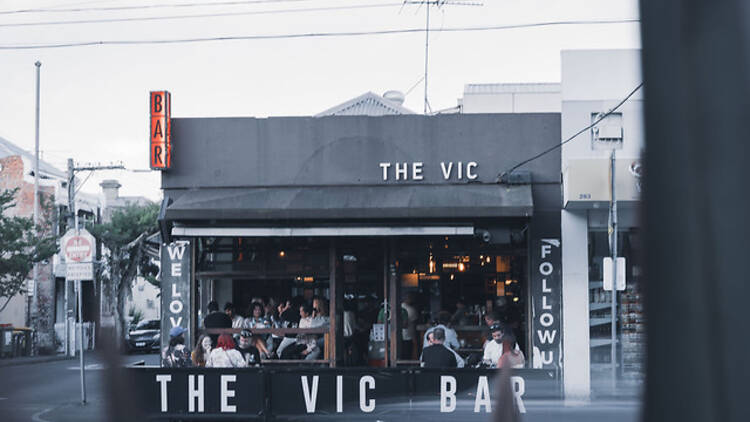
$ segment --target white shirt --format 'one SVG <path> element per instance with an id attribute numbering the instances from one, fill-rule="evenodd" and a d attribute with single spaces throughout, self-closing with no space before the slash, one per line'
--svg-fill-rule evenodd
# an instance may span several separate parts
<path id="1" fill-rule="evenodd" d="M 242 328 L 244 320 L 244 318 L 243 317 L 239 315 L 235 315 L 233 319 L 232 320 L 232 328 Z"/>
<path id="2" fill-rule="evenodd" d="M 206 362 L 206 367 L 224 368 L 241 367 L 247 367 L 247 363 L 240 352 L 234 349 L 229 350 L 225 350 L 221 348 L 214 348 L 211 352 Z"/>
<path id="3" fill-rule="evenodd" d="M 458 340 L 456 330 L 449 328 L 442 324 L 429 328 L 425 333 L 423 339 L 423 348 L 429 346 L 429 343 L 427 339 L 429 333 L 433 331 L 437 328 L 443 328 L 445 332 L 445 340 L 444 345 L 451 349 L 456 350 L 460 348 L 460 344 Z"/>
<path id="4" fill-rule="evenodd" d="M 496 366 L 499 360 L 502 355 L 503 348 L 502 343 L 498 343 L 493 340 L 491 340 L 485 343 L 483 357 L 483 361 L 493 366 Z M 514 349 L 515 350 L 520 352 L 517 342 Z"/>
<path id="5" fill-rule="evenodd" d="M 407 327 L 402 329 L 402 336 L 403 340 L 412 340 L 416 331 L 416 322 L 418 319 L 418 313 L 416 309 L 411 305 L 402 302 L 401 307 L 406 310 L 407 316 Z"/>

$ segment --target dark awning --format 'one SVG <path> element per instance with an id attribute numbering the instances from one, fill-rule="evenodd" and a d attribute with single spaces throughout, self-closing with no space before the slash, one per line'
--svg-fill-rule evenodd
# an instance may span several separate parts
<path id="1" fill-rule="evenodd" d="M 212 188 L 183 191 L 165 210 L 165 220 L 172 222 L 180 221 L 213 220 L 304 220 L 314 219 L 335 220 L 422 218 L 439 219 L 505 217 L 529 217 L 533 212 L 531 185 L 508 186 L 492 184 L 404 185 L 244 188 Z"/>

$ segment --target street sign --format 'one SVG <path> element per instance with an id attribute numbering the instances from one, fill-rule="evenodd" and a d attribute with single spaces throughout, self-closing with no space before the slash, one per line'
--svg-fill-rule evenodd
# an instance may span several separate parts
<path id="1" fill-rule="evenodd" d="M 612 257 L 604 257 L 603 262 L 603 289 L 606 291 L 612 291 L 612 278 L 613 274 L 612 267 Z M 626 284 L 626 262 L 624 257 L 617 257 L 617 290 L 621 291 L 625 290 Z"/>
<path id="2" fill-rule="evenodd" d="M 93 280 L 93 259 L 95 243 L 94 237 L 87 231 L 83 229 L 77 231 L 70 229 L 63 237 L 61 241 L 62 251 L 66 259 L 66 279 L 71 280 Z"/>

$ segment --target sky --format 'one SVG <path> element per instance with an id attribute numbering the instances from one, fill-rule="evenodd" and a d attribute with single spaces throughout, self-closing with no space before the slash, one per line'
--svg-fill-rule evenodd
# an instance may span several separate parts
<path id="1" fill-rule="evenodd" d="M 384 30 L 425 27 L 425 5 L 400 5 L 401 0 L 233 0 L 179 0 L 0 0 L 0 135 L 33 152 L 35 131 L 35 61 L 41 61 L 41 92 L 40 145 L 43 159 L 64 170 L 69 157 L 79 164 L 122 162 L 128 170 L 148 169 L 148 91 L 169 90 L 172 94 L 172 117 L 281 116 L 312 115 L 369 91 L 381 94 L 390 89 L 408 92 L 404 106 L 420 113 L 423 109 L 424 33 L 340 37 L 220 41 L 150 45 L 100 45 L 65 48 L 23 50 L 1 49 L 5 46 L 52 44 L 110 40 L 156 40 L 235 36 Z M 474 32 L 440 32 L 441 28 L 491 26 L 554 21 L 629 19 L 638 18 L 638 0 L 470 0 L 482 5 L 447 5 L 431 8 L 428 95 L 432 110 L 455 107 L 466 83 L 560 82 L 560 50 L 641 48 L 638 23 L 558 26 Z M 110 170 L 95 172 L 81 190 L 96 193 L 102 180 L 115 178 L 121 182 L 120 195 L 141 195 L 157 201 L 161 197 L 159 173 Z M 197 4 L 202 6 L 156 7 L 121 10 L 52 11 L 58 9 Z M 220 14 L 224 16 L 163 19 L 171 16 Z M 1 13 L 23 9 L 43 9 L 49 12 Z M 59 21 L 93 21 L 109 22 L 63 24 Z M 161 19 L 113 21 L 141 17 Z"/>

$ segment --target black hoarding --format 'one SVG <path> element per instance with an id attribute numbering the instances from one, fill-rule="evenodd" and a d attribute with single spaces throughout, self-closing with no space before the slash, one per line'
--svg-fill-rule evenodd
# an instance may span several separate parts
<path id="1" fill-rule="evenodd" d="M 138 400 L 146 414 L 153 418 L 203 418 L 222 419 L 263 417 L 290 420 L 345 420 L 376 415 L 399 419 L 420 416 L 480 417 L 497 409 L 498 371 L 485 369 L 435 370 L 387 368 L 374 370 L 368 369 L 297 368 L 281 369 L 261 369 L 257 368 L 235 369 L 204 368 L 186 369 L 156 368 L 129 368 L 135 377 L 139 395 Z M 510 388 L 514 410 L 522 414 L 526 412 L 525 400 L 536 398 L 561 398 L 555 370 L 516 370 L 510 378 Z"/>

